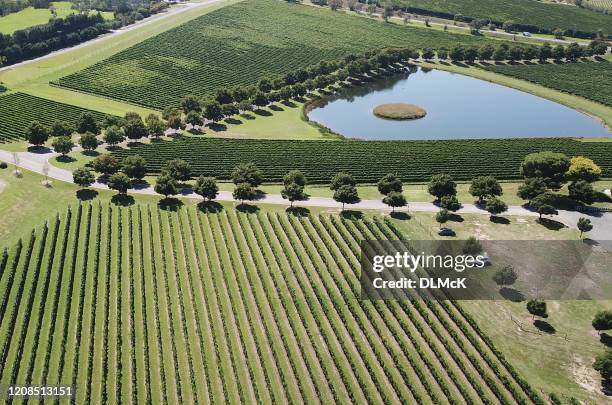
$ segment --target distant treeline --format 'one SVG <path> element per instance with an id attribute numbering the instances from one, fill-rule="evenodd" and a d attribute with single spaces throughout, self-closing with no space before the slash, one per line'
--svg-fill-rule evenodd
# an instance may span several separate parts
<path id="1" fill-rule="evenodd" d="M 0 0 L 0 16 L 4 16 L 12 13 L 20 11 L 26 8 L 31 6 L 35 8 L 48 8 L 50 4 L 50 0 Z"/>
<path id="2" fill-rule="evenodd" d="M 146 7 L 140 7 L 136 10 L 127 8 L 115 11 L 115 19 L 107 22 L 100 13 L 89 13 L 73 14 L 63 18 L 51 18 L 48 23 L 34 26 L 21 30 L 15 31 L 12 35 L 0 33 L 0 64 L 10 65 L 25 60 L 41 56 L 53 51 L 78 44 L 96 37 L 107 32 L 112 29 L 116 29 L 147 17 L 168 7 L 165 3 L 154 3 Z"/>

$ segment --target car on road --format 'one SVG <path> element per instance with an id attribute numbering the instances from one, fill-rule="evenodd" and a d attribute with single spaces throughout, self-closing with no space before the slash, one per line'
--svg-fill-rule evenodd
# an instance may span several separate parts
<path id="1" fill-rule="evenodd" d="M 523 36 L 526 37 L 530 37 L 532 36 L 530 32 L 523 32 Z"/>

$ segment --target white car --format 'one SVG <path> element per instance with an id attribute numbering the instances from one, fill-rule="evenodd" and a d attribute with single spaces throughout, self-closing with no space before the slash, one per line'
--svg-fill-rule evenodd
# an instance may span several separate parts
<path id="1" fill-rule="evenodd" d="M 526 37 L 530 37 L 532 36 L 530 32 L 523 32 L 523 36 Z"/>

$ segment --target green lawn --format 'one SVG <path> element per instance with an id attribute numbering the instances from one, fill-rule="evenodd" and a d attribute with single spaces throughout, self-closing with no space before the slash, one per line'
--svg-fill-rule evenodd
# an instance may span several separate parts
<path id="1" fill-rule="evenodd" d="M 6 16 L 0 17 L 0 33 L 7 34 L 11 34 L 18 30 L 22 30 L 30 27 L 36 25 L 46 24 L 52 16 L 51 8 L 55 9 L 58 18 L 63 18 L 78 12 L 72 8 L 72 3 L 67 1 L 62 1 L 60 2 L 52 2 L 50 8 L 46 9 L 36 9 L 32 7 L 29 7 L 18 12 L 12 13 Z M 114 18 L 113 13 L 111 12 L 100 12 L 106 20 L 110 20 Z"/>

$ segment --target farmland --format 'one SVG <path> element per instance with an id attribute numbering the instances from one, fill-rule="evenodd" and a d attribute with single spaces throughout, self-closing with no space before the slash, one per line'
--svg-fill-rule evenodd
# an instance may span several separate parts
<path id="1" fill-rule="evenodd" d="M 408 181 L 427 181 L 432 174 L 444 172 L 451 174 L 457 179 L 469 179 L 481 175 L 492 175 L 500 179 L 519 179 L 519 164 L 528 153 L 550 150 L 565 153 L 570 156 L 583 155 L 593 158 L 603 169 L 605 178 L 612 176 L 612 142 L 592 142 L 584 143 L 565 138 L 482 140 L 415 141 L 291 141 L 216 139 L 208 138 L 188 138 L 183 140 L 152 144 L 116 152 L 120 156 L 138 154 L 146 158 L 151 173 L 158 173 L 167 160 L 181 158 L 190 162 L 195 173 L 214 176 L 220 179 L 227 179 L 233 167 L 238 163 L 252 161 L 261 169 L 266 180 L 279 182 L 288 170 L 299 169 L 314 183 L 326 183 L 336 172 L 345 171 L 352 174 L 360 182 L 376 182 L 385 174 L 391 172 Z"/>
<path id="2" fill-rule="evenodd" d="M 602 62 L 567 63 L 563 64 L 512 65 L 487 66 L 487 70 L 524 80 L 589 99 L 608 106 L 612 106 L 612 83 L 604 78 L 612 77 L 612 63 L 606 61 Z"/>
<path id="3" fill-rule="evenodd" d="M 220 9 L 153 37 L 80 71 L 59 79 L 56 83 L 63 87 L 104 96 L 158 109 L 178 103 L 181 97 L 191 94 L 203 97 L 210 96 L 218 89 L 241 85 L 252 85 L 262 78 L 277 78 L 288 72 L 307 67 L 323 60 L 338 60 L 347 55 L 381 47 L 450 47 L 458 43 L 481 44 L 488 40 L 479 37 L 447 33 L 393 25 L 307 6 L 271 0 L 243 2 Z"/>
<path id="4" fill-rule="evenodd" d="M 360 301 L 358 275 L 359 239 L 398 238 L 399 234 L 388 221 L 377 218 L 346 220 L 336 216 L 295 217 L 278 214 L 204 213 L 194 208 L 170 212 L 144 205 L 127 208 L 97 204 L 82 204 L 56 217 L 4 253 L 0 260 L 0 381 L 43 381 L 76 385 L 76 403 L 152 402 L 157 403 L 198 402 L 300 403 L 305 402 L 423 402 L 486 401 L 494 404 L 541 400 L 538 395 L 516 372 L 457 302 Z"/>
<path id="5" fill-rule="evenodd" d="M 53 101 L 40 98 L 23 93 L 11 93 L 6 95 L 0 96 L 0 115 L 2 118 L 0 122 L 0 143 L 18 140 L 23 138 L 23 133 L 24 129 L 31 121 L 36 120 L 47 126 L 51 126 L 56 119 L 74 124 L 82 113 L 87 112 L 91 112 L 97 120 L 101 120 L 104 116 L 104 114 L 73 106 Z"/>
<path id="6" fill-rule="evenodd" d="M 543 28 L 550 30 L 557 28 L 568 30 L 576 29 L 584 32 L 595 33 L 600 29 L 608 34 L 612 33 L 612 17 L 589 10 L 577 7 L 570 7 L 562 5 L 548 4 L 532 0 L 510 0 L 506 1 L 488 0 L 392 0 L 393 5 L 408 7 L 416 12 L 421 10 L 440 13 L 451 18 L 455 15 L 460 14 L 466 17 L 491 19 L 501 23 L 511 20 L 517 23 Z"/>

